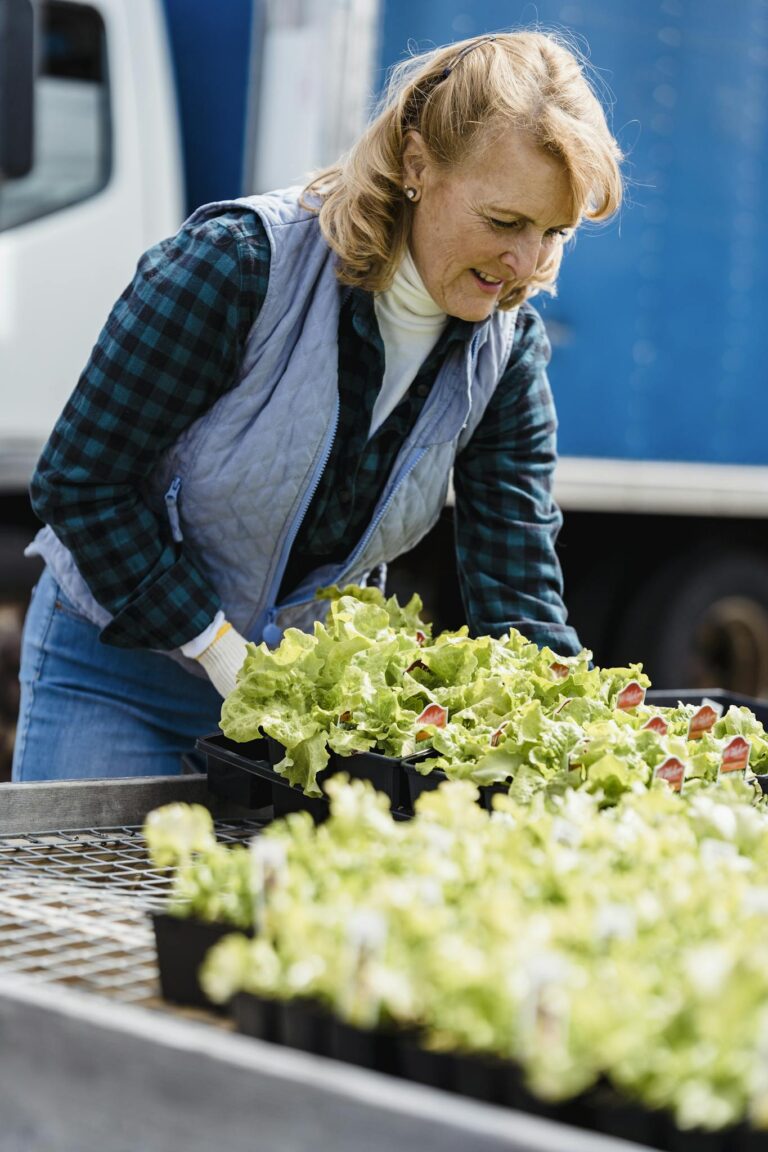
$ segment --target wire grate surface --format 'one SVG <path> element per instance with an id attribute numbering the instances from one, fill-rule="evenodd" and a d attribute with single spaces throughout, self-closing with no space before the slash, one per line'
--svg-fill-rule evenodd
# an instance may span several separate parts
<path id="1" fill-rule="evenodd" d="M 34 981 L 60 983 L 125 1002 L 150 1004 L 158 1001 L 158 980 L 154 936 L 147 914 L 162 907 L 168 894 L 170 874 L 150 866 L 143 836 L 139 827 L 128 826 L 0 837 L 0 971 L 18 973 Z M 216 822 L 217 839 L 226 843 L 249 840 L 264 824 L 248 821 Z"/>

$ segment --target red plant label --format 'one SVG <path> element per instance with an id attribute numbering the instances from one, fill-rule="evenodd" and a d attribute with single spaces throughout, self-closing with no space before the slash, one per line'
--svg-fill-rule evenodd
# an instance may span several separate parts
<path id="1" fill-rule="evenodd" d="M 636 707 L 644 701 L 645 697 L 645 689 L 636 681 L 631 681 L 619 692 L 616 702 L 616 708 L 622 710 L 630 710 Z"/>
<path id="2" fill-rule="evenodd" d="M 660 735 L 666 735 L 668 731 L 668 722 L 662 717 L 657 715 L 652 717 L 642 726 L 642 730 L 650 730 L 655 732 Z"/>
<path id="3" fill-rule="evenodd" d="M 416 631 L 416 640 L 419 646 L 423 646 L 426 642 L 427 638 L 426 634 L 420 629 Z"/>
<path id="4" fill-rule="evenodd" d="M 415 670 L 418 669 L 425 671 L 430 671 L 429 667 L 421 660 L 417 659 L 410 664 L 406 669 L 406 673 L 410 673 Z"/>
<path id="5" fill-rule="evenodd" d="M 504 721 L 499 726 L 491 735 L 490 743 L 492 747 L 498 746 L 505 730 L 508 725 L 508 721 Z"/>
<path id="6" fill-rule="evenodd" d="M 748 765 L 751 747 L 750 743 L 746 738 L 737 735 L 732 738 L 723 749 L 720 765 L 720 773 L 727 773 L 745 770 Z"/>
<path id="7" fill-rule="evenodd" d="M 682 790 L 685 772 L 685 767 L 682 761 L 676 757 L 671 756 L 666 759 L 655 769 L 654 776 L 656 778 L 666 780 L 673 790 L 679 792 Z"/>
<path id="8" fill-rule="evenodd" d="M 554 674 L 557 679 L 566 679 L 570 674 L 570 666 L 557 662 L 555 662 L 550 665 L 550 671 Z"/>
<path id="9" fill-rule="evenodd" d="M 689 722 L 687 738 L 690 740 L 699 738 L 711 729 L 722 714 L 722 706 L 712 701 L 705 699 L 691 717 Z"/>
<path id="10" fill-rule="evenodd" d="M 347 723 L 351 721 L 352 717 L 351 711 L 347 710 L 342 712 L 339 716 L 339 723 Z"/>
<path id="11" fill-rule="evenodd" d="M 441 728 L 445 727 L 447 721 L 448 715 L 447 709 L 437 704 L 429 704 L 416 719 L 416 725 L 430 725 Z M 430 733 L 418 727 L 415 737 L 417 741 L 423 740 L 429 738 Z"/>

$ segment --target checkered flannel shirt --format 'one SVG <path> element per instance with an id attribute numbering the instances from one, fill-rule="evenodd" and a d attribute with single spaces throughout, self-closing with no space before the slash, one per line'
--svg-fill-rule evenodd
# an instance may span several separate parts
<path id="1" fill-rule="evenodd" d="M 150 474 L 160 454 L 238 381 L 238 370 L 248 334 L 267 292 L 270 247 L 260 218 L 246 207 L 185 225 L 177 235 L 151 248 L 141 259 L 134 278 L 113 309 L 75 389 L 44 449 L 31 485 L 33 508 L 70 550 L 96 599 L 114 615 L 100 635 L 105 642 L 124 647 L 175 648 L 205 630 L 221 602 L 189 550 L 173 542 L 168 527 L 142 501 L 139 482 Z M 575 633 L 565 625 L 561 576 L 554 543 L 562 518 L 551 497 L 556 421 L 545 370 L 550 350 L 542 323 L 530 306 L 520 310 L 517 337 L 507 368 L 469 445 L 458 455 L 455 470 L 457 571 L 471 631 L 498 635 L 511 626 L 565 654 L 579 650 Z M 283 598 L 312 567 L 347 557 L 365 529 L 401 444 L 420 413 L 449 345 L 467 339 L 472 325 L 452 320 L 421 368 L 405 398 L 371 439 L 368 433 L 373 406 L 384 375 L 384 351 L 370 294 L 354 289 L 346 293 L 339 324 L 339 426 L 329 461 L 293 546 L 280 591 Z"/>

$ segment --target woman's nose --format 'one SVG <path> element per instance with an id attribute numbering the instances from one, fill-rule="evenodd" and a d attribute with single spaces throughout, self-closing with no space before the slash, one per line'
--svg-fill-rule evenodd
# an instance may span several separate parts
<path id="1" fill-rule="evenodd" d="M 534 275 L 540 259 L 542 242 L 541 237 L 531 233 L 519 235 L 509 244 L 506 252 L 502 255 L 501 260 L 512 272 L 516 280 L 525 281 Z"/>

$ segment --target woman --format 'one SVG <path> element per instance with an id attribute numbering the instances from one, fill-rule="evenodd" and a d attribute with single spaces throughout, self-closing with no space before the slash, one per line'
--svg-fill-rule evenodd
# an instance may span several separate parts
<path id="1" fill-rule="evenodd" d="M 566 240 L 583 219 L 604 220 L 621 202 L 620 153 L 577 58 L 549 35 L 522 32 L 467 40 L 410 61 L 396 70 L 383 108 L 351 152 L 301 192 L 292 190 L 202 207 L 171 238 L 148 251 L 111 315 L 39 462 L 32 486 L 34 510 L 47 523 L 30 550 L 47 561 L 25 625 L 14 779 L 175 773 L 196 735 L 217 726 L 221 697 L 232 691 L 248 639 L 276 644 L 285 626 L 308 627 L 320 610 L 312 598 L 318 585 L 359 581 L 414 545 L 436 521 L 454 468 L 459 576 L 471 630 L 499 634 L 511 626 L 565 654 L 579 650 L 578 638 L 567 625 L 554 543 L 561 519 L 551 494 L 556 422 L 545 371 L 550 347 L 529 296 L 553 289 Z"/>

